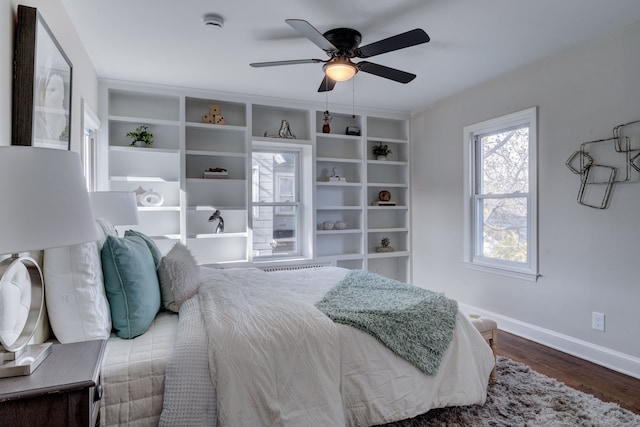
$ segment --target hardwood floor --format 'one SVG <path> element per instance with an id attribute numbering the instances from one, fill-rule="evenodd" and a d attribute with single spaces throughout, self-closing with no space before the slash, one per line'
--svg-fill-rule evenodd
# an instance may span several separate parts
<path id="1" fill-rule="evenodd" d="M 572 356 L 506 332 L 500 330 L 498 338 L 497 354 L 528 365 L 537 372 L 556 379 L 571 387 L 592 395 L 604 401 L 615 402 L 622 407 L 640 415 L 640 380 Z"/>

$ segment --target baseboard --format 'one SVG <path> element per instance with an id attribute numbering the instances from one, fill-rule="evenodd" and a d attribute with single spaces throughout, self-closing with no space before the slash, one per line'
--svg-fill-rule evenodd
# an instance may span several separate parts
<path id="1" fill-rule="evenodd" d="M 640 358 L 636 357 L 553 331 L 523 322 L 512 318 L 464 304 L 459 303 L 460 309 L 466 312 L 474 312 L 492 318 L 498 322 L 499 329 L 511 333 L 582 359 L 586 360 L 635 378 L 640 379 Z"/>

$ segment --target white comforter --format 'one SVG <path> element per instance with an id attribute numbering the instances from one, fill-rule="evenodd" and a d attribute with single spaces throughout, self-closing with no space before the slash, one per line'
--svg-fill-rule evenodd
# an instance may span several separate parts
<path id="1" fill-rule="evenodd" d="M 489 374 L 493 366 L 493 355 L 480 335 L 464 316 L 459 313 L 454 337 L 435 376 L 429 376 L 393 353 L 374 338 L 350 326 L 335 324 L 312 305 L 342 279 L 348 270 L 337 268 L 268 273 L 253 269 L 204 269 L 205 277 L 198 296 L 208 339 L 210 375 L 217 401 L 217 421 L 222 426 L 254 426 L 267 425 L 296 426 L 366 426 L 409 418 L 438 407 L 484 403 Z M 187 404 L 178 400 L 169 403 L 165 397 L 165 409 Z M 167 373 L 167 388 L 173 382 Z"/>

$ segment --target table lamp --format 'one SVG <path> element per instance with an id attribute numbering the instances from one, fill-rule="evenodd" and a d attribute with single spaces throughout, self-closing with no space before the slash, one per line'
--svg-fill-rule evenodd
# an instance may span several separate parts
<path id="1" fill-rule="evenodd" d="M 1 146 L 0 154 L 0 255 L 12 255 L 0 262 L 0 378 L 31 374 L 51 352 L 51 343 L 28 345 L 42 316 L 44 297 L 44 283 L 41 270 L 35 260 L 19 253 L 77 244 L 94 240 L 98 238 L 78 153 L 70 151 L 22 146 Z"/>
<path id="2" fill-rule="evenodd" d="M 93 213 L 95 218 L 102 218 L 108 221 L 114 226 L 135 225 L 139 223 L 138 218 L 138 211 L 136 199 L 136 194 L 132 191 L 128 192 L 124 191 L 100 191 L 89 193 Z"/>

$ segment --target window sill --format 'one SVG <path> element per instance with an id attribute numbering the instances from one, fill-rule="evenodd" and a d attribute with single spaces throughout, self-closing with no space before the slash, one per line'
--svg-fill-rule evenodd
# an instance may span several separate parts
<path id="1" fill-rule="evenodd" d="M 514 278 L 525 280 L 533 282 L 537 282 L 538 277 L 541 277 L 538 273 L 527 271 L 503 268 L 487 265 L 469 262 L 465 260 L 464 266 L 469 269 L 490 273 L 497 274 L 509 277 Z"/>

